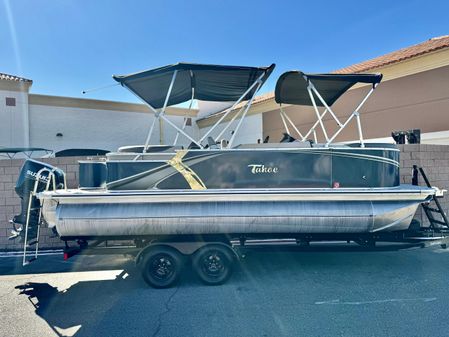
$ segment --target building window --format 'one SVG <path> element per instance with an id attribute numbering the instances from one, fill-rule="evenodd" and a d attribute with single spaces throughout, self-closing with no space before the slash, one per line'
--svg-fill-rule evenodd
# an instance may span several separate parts
<path id="1" fill-rule="evenodd" d="M 16 98 L 12 97 L 7 97 L 5 98 L 6 102 L 6 106 L 16 106 Z"/>

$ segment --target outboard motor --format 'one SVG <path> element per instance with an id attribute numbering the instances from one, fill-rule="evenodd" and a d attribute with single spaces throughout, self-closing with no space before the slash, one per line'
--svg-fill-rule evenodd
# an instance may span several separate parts
<path id="1" fill-rule="evenodd" d="M 22 167 L 14 190 L 21 199 L 21 213 L 15 216 L 12 221 L 14 229 L 12 233 L 11 239 L 24 235 L 23 229 L 25 228 L 28 208 L 30 206 L 29 230 L 31 235 L 35 234 L 35 232 L 38 226 L 40 202 L 34 197 L 30 204 L 30 193 L 34 190 L 36 182 L 38 182 L 36 192 L 42 192 L 47 188 L 47 184 L 49 177 L 49 170 L 53 172 L 55 180 L 55 186 L 52 180 L 49 185 L 49 190 L 53 190 L 54 186 L 58 189 L 64 188 L 64 172 L 61 170 L 51 165 L 30 159 L 25 161 Z M 48 169 L 41 172 L 38 180 L 38 172 L 44 168 Z"/>

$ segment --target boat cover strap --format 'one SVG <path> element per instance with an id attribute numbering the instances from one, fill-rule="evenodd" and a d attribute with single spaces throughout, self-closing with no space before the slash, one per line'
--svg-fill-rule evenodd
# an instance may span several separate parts
<path id="1" fill-rule="evenodd" d="M 313 106 L 307 88 L 310 81 L 326 102 L 330 106 L 342 95 L 354 85 L 357 83 L 367 83 L 376 84 L 380 82 L 382 78 L 382 74 L 306 74 L 300 71 L 288 71 L 280 76 L 277 82 L 275 92 L 275 99 L 277 103 Z M 320 100 L 316 99 L 317 106 L 324 106 Z"/>
<path id="2" fill-rule="evenodd" d="M 183 63 L 175 64 L 123 76 L 115 75 L 112 77 L 122 85 L 125 86 L 146 102 L 156 109 L 164 107 L 164 103 L 174 72 L 177 71 L 176 77 L 168 102 L 167 106 L 173 105 L 185 102 L 192 98 L 200 100 L 211 101 L 237 101 L 254 83 L 263 74 L 262 83 L 268 78 L 275 66 L 274 64 L 268 67 L 255 67 L 233 66 L 214 65 Z M 250 99 L 258 87 L 254 86 L 243 99 L 245 100 Z"/>

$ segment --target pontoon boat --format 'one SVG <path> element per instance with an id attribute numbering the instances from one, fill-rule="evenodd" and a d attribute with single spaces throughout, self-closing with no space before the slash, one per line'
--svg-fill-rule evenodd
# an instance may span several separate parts
<path id="1" fill-rule="evenodd" d="M 254 98 L 274 67 L 244 67 L 205 65 L 181 63 L 174 65 L 114 78 L 146 103 L 156 116 L 144 145 L 127 147 L 118 152 L 107 154 L 107 160 L 83 161 L 80 165 L 80 188 L 73 190 L 60 189 L 43 192 L 38 195 L 43 207 L 43 219 L 63 239 L 126 238 L 190 235 L 213 235 L 224 234 L 234 237 L 289 235 L 312 233 L 369 233 L 404 230 L 408 228 L 419 204 L 429 199 L 436 191 L 431 188 L 399 184 L 399 150 L 392 144 L 369 144 L 363 140 L 359 110 L 381 81 L 381 74 L 355 74 L 345 75 L 325 74 L 313 75 L 295 71 L 285 73 L 278 80 L 275 93 L 276 102 L 281 104 L 280 115 L 286 130 L 285 136 L 281 143 L 235 144 L 236 137 Z M 214 101 L 236 101 L 231 107 L 221 113 L 218 121 L 201 138 L 196 139 L 165 116 L 166 107 L 195 99 Z M 344 123 L 340 121 L 330 107 L 341 95 L 357 83 L 367 84 L 370 90 Z M 149 142 L 157 118 L 163 119 L 192 143 L 187 149 L 176 145 L 178 134 L 172 145 L 152 146 Z M 282 108 L 282 103 L 313 106 L 318 120 L 307 133 L 302 134 Z M 333 144 L 335 139 L 353 118 L 357 123 L 360 141 L 350 144 Z M 322 120 L 329 113 L 340 127 L 333 135 L 327 133 Z M 317 143 L 316 130 L 320 126 L 326 139 L 324 143 Z M 233 123 L 236 124 L 231 139 L 224 139 L 225 132 Z M 234 116 L 225 127 L 221 122 L 232 112 Z M 210 136 L 220 125 L 222 129 L 215 138 Z M 290 134 L 289 125 L 298 135 L 297 139 Z"/>

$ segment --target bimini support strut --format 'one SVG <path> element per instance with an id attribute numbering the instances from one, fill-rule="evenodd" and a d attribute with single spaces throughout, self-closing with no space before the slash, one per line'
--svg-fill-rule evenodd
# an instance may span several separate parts
<path id="1" fill-rule="evenodd" d="M 159 117 L 160 116 L 164 114 L 168 103 L 169 97 L 170 97 L 177 74 L 177 70 L 175 70 L 172 77 L 167 94 L 164 103 L 162 110 L 158 113 L 155 113 L 155 117 L 153 121 L 152 125 L 148 134 L 146 140 L 144 147 L 144 151 L 143 152 L 147 151 L 150 140 L 154 127 L 156 121 Z"/>
<path id="2" fill-rule="evenodd" d="M 322 120 L 323 115 L 324 117 L 324 112 L 321 116 L 318 109 L 314 96 L 312 92 L 312 88 L 313 84 L 305 77 L 308 82 L 307 90 L 312 103 L 317 117 L 318 121 L 320 125 L 325 138 L 326 142 L 329 142 L 329 140 L 326 129 Z"/>
<path id="3" fill-rule="evenodd" d="M 242 111 L 243 111 L 247 104 L 246 102 L 240 109 L 232 118 L 222 130 L 217 136 L 215 139 L 215 141 L 219 141 L 223 135 L 227 130 L 233 123 L 236 118 L 241 115 Z"/>
<path id="4" fill-rule="evenodd" d="M 315 144 L 317 142 L 316 129 L 317 125 L 319 124 L 319 120 L 317 120 L 309 130 L 302 138 L 302 141 L 306 141 L 310 134 L 313 133 L 314 135 Z M 321 115 L 321 117 L 322 119 L 327 112 L 327 109 L 325 109 Z"/>
<path id="5" fill-rule="evenodd" d="M 252 89 L 257 85 L 258 85 L 251 100 L 246 105 L 251 105 L 252 101 L 259 89 L 261 85 L 263 77 L 267 74 L 265 72 L 259 76 L 254 82 L 240 97 L 231 107 L 226 110 L 226 111 L 216 123 L 203 135 L 199 141 L 200 143 L 207 138 L 210 134 L 235 108 Z M 242 119 L 245 117 L 246 113 L 244 113 L 242 117 Z M 233 133 L 236 134 L 236 132 Z"/>
<path id="6" fill-rule="evenodd" d="M 162 119 L 187 138 L 201 148 L 204 148 L 201 144 L 176 125 L 165 116 L 165 111 L 167 107 L 169 99 L 176 77 L 178 70 L 174 70 L 173 74 L 167 94 L 165 99 L 163 108 L 159 111 L 155 109 L 152 105 L 148 103 L 135 93 L 126 86 L 123 82 L 122 85 L 126 88 L 145 103 L 153 112 L 155 116 L 155 120 L 160 118 Z M 152 127 L 149 132 L 146 141 L 144 148 L 144 152 L 146 151 L 149 145 L 150 138 L 154 128 L 155 121 L 153 121 Z M 134 159 L 136 160 L 139 156 Z"/>
<path id="7" fill-rule="evenodd" d="M 255 91 L 251 98 L 246 104 L 245 110 L 243 112 L 242 116 L 239 121 L 229 142 L 228 146 L 229 148 L 233 146 L 232 145 L 243 121 L 244 120 L 249 109 L 258 91 L 262 85 L 262 78 L 258 79 L 256 83 L 258 83 Z"/>
<path id="8" fill-rule="evenodd" d="M 329 145 L 341 132 L 349 123 L 354 117 L 356 118 L 360 144 L 361 147 L 365 147 L 362 130 L 359 110 L 360 110 L 370 96 L 374 91 L 378 84 L 376 82 L 374 85 L 373 83 L 372 88 L 371 88 L 363 99 L 355 109 L 344 123 L 344 124 L 339 127 L 339 128 L 329 140 L 326 144 L 326 146 L 330 146 Z"/>
<path id="9" fill-rule="evenodd" d="M 285 128 L 287 133 L 290 135 L 289 129 L 286 122 L 287 120 L 290 125 L 297 133 L 301 138 L 305 138 L 304 137 L 302 134 L 284 110 L 281 102 L 280 107 L 280 115 Z"/>
<path id="10" fill-rule="evenodd" d="M 195 90 L 194 92 L 194 87 L 192 87 L 192 94 L 188 110 L 188 112 L 190 112 L 193 105 L 194 100 L 194 96 Z M 187 114 L 186 115 L 183 123 L 182 130 L 186 130 L 185 129 L 187 125 L 188 118 L 189 118 Z M 178 129 L 173 144 L 174 147 L 177 143 L 179 136 L 180 133 Z M 193 75 L 192 71 L 191 70 L 190 73 L 192 79 Z"/>
<path id="11" fill-rule="evenodd" d="M 340 127 L 342 126 L 342 124 L 337 117 L 330 107 L 328 105 L 316 88 L 313 83 L 309 80 L 309 86 L 311 90 L 318 98 L 324 106 L 325 108 L 325 112 L 329 111 L 329 112 Z"/>
<path id="12" fill-rule="evenodd" d="M 349 123 L 355 116 L 356 119 L 359 139 L 361 147 L 365 147 L 360 117 L 360 110 L 377 86 L 379 83 L 374 83 L 371 88 L 359 104 L 344 123 L 341 122 L 316 88 L 311 80 L 306 75 L 302 75 L 307 82 L 307 90 L 314 109 L 317 117 L 317 120 L 309 130 L 302 138 L 302 141 L 306 141 L 310 134 L 313 133 L 316 143 L 316 127 L 320 125 L 326 141 L 325 146 L 328 147 Z M 323 121 L 324 116 L 329 113 L 338 125 L 337 131 L 329 137 Z M 321 114 L 314 96 L 317 97 L 325 109 Z"/>
<path id="13" fill-rule="evenodd" d="M 284 126 L 285 130 L 287 134 L 291 134 L 290 133 L 289 129 L 286 123 L 286 120 L 283 113 L 281 106 L 280 107 L 280 111 L 279 111 L 282 122 Z"/>

